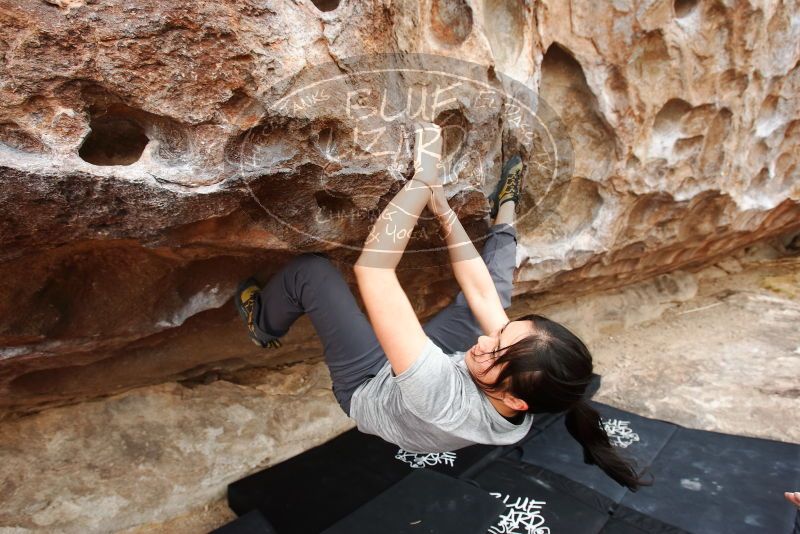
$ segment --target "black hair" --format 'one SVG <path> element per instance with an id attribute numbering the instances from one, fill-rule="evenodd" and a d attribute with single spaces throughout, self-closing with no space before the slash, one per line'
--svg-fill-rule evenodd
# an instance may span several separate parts
<path id="1" fill-rule="evenodd" d="M 599 414 L 588 402 L 585 394 L 593 376 L 593 366 L 591 354 L 586 346 L 579 338 L 563 325 L 537 314 L 528 314 L 514 320 L 533 322 L 535 332 L 507 347 L 501 347 L 496 350 L 507 349 L 504 354 L 494 359 L 486 372 L 498 365 L 503 365 L 494 384 L 488 384 L 469 374 L 477 386 L 486 392 L 507 392 L 527 403 L 529 413 L 566 413 L 564 420 L 569 433 L 583 447 L 584 462 L 596 465 L 619 484 L 635 492 L 642 486 L 652 485 L 652 481 L 646 481 L 635 471 L 636 461 L 621 456 L 610 443 Z"/>

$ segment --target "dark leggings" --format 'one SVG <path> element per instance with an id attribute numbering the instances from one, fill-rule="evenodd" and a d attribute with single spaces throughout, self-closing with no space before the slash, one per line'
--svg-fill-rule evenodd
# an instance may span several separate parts
<path id="1" fill-rule="evenodd" d="M 323 344 L 324 356 L 331 375 L 334 395 L 345 413 L 349 415 L 351 395 L 365 379 L 376 374 L 388 361 L 368 319 L 358 306 L 352 293 L 337 267 L 325 256 L 314 253 L 305 253 L 294 258 L 270 279 L 261 291 L 256 309 L 259 329 L 274 336 L 283 336 L 300 315 L 307 313 Z M 468 306 L 464 293 L 460 291 L 454 301 L 422 326 L 428 337 L 448 354 L 469 349 L 483 332 Z M 516 256 L 517 231 L 513 226 L 503 223 L 492 226 L 481 255 L 492 277 L 504 308 L 510 307 Z"/>

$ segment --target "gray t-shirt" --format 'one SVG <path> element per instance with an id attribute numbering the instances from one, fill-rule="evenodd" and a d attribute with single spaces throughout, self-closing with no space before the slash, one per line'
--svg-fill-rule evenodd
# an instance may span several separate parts
<path id="1" fill-rule="evenodd" d="M 526 413 L 521 424 L 514 424 L 502 416 L 473 382 L 464 361 L 465 352 L 457 352 L 449 357 L 429 337 L 421 354 L 411 366 L 398 376 L 394 375 L 388 360 L 376 376 L 366 381 L 355 390 L 351 400 L 350 416 L 356 421 L 359 431 L 378 436 L 413 453 L 449 452 L 475 443 L 502 445 L 513 444 L 527 435 L 533 422 L 533 414 Z"/>

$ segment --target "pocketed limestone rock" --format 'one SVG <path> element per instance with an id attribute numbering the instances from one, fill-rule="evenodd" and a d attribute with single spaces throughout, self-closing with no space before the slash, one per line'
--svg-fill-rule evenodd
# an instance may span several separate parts
<path id="1" fill-rule="evenodd" d="M 525 216 L 520 218 L 516 294 L 576 294 L 603 290 L 713 263 L 731 251 L 799 229 L 800 54 L 796 7 L 782 2 L 720 4 L 694 1 L 625 2 L 477 0 L 275 2 L 267 5 L 247 0 L 186 3 L 143 1 L 120 3 L 23 1 L 0 3 L 0 347 L 0 418 L 119 392 L 130 388 L 260 363 L 299 361 L 320 355 L 310 322 L 299 322 L 278 351 L 265 352 L 251 345 L 230 301 L 238 281 L 254 273 L 263 282 L 298 251 L 325 251 L 341 261 L 345 276 L 375 217 L 409 173 L 410 153 L 389 169 L 380 155 L 403 140 L 403 118 L 390 123 L 379 143 L 365 136 L 364 117 L 352 111 L 376 109 L 382 88 L 405 83 L 419 91 L 413 73 L 365 80 L 349 114 L 333 101 L 349 92 L 309 92 L 293 106 L 275 108 L 276 101 L 309 85 L 308 71 L 326 64 L 331 77 L 354 74 L 353 56 L 377 72 L 390 53 L 395 74 L 422 53 L 475 66 L 433 118 L 444 128 L 446 156 L 458 180 L 446 185 L 451 202 L 478 246 L 489 225 L 487 198 L 509 153 L 521 151 L 526 162 Z M 551 155 L 543 137 L 521 138 L 506 105 L 474 105 L 480 90 L 501 89 L 507 104 L 517 96 L 511 82 L 534 93 L 558 115 L 545 126 L 557 134 L 549 147 L 568 159 L 568 173 L 550 187 L 538 157 Z M 429 317 L 458 292 L 445 252 L 405 259 L 399 275 L 421 317 Z M 413 247 L 439 247 L 435 223 L 427 218 Z"/>

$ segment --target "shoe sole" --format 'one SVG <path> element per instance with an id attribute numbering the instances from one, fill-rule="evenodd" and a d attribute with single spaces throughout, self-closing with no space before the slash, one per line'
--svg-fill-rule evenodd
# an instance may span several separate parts
<path id="1" fill-rule="evenodd" d="M 241 301 L 241 295 L 248 287 L 253 286 L 260 287 L 257 280 L 251 277 L 238 284 L 234 302 L 237 311 L 244 322 L 248 333 L 248 337 L 253 341 L 253 343 L 265 349 L 268 343 L 269 342 L 263 342 L 252 334 L 247 326 L 248 324 L 248 313 L 244 308 Z M 257 325 L 254 325 L 257 330 L 259 330 Z"/>
<path id="2" fill-rule="evenodd" d="M 497 216 L 499 209 L 498 200 L 499 202 L 499 193 L 504 187 L 511 169 L 517 165 L 521 164 L 522 160 L 519 155 L 515 155 L 505 163 L 501 172 L 501 178 L 492 194 L 491 194 L 489 198 L 492 202 L 492 208 L 489 215 L 493 218 Z"/>
<path id="3" fill-rule="evenodd" d="M 238 312 L 241 318 L 246 322 L 248 321 L 247 311 L 244 308 L 241 301 L 241 296 L 245 289 L 249 287 L 254 285 L 258 287 L 258 282 L 253 278 L 248 278 L 240 283 L 237 288 L 235 299 L 235 305 Z"/>

